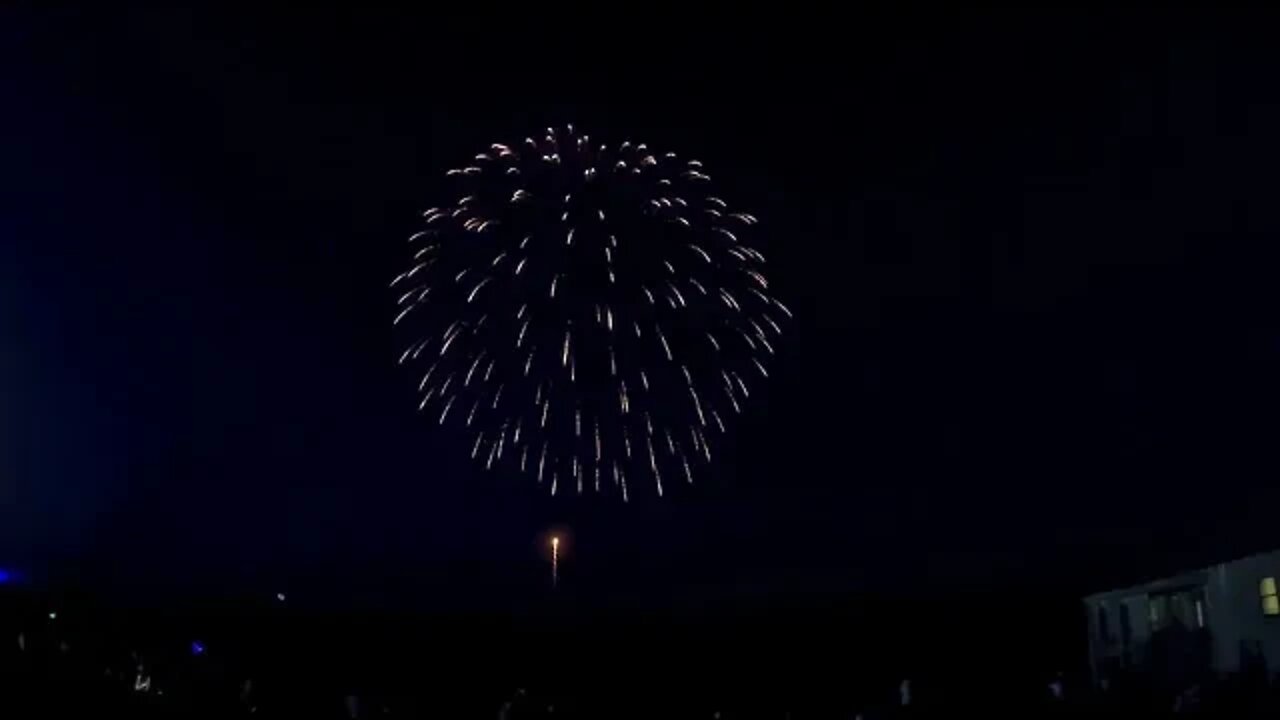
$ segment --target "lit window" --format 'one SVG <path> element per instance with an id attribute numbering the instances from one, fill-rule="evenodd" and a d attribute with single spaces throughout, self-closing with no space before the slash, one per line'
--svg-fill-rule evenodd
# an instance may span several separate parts
<path id="1" fill-rule="evenodd" d="M 1263 613 L 1268 616 L 1275 616 L 1280 615 L 1280 596 L 1277 595 L 1277 586 L 1275 577 L 1266 577 L 1261 580 L 1260 585 L 1260 594 Z"/>
<path id="2" fill-rule="evenodd" d="M 1200 599 L 1195 599 L 1195 608 L 1197 627 L 1200 628 L 1205 628 L 1204 609 L 1204 602 Z"/>

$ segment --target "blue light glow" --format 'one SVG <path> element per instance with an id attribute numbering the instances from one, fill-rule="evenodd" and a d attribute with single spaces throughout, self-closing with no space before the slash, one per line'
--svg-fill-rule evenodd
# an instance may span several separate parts
<path id="1" fill-rule="evenodd" d="M 206 649 L 202 643 L 194 640 L 191 644 L 191 650 L 193 655 L 199 656 L 204 654 Z"/>

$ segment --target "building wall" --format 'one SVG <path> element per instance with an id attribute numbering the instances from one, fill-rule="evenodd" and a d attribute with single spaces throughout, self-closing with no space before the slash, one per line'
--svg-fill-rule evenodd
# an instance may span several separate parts
<path id="1" fill-rule="evenodd" d="M 1094 676 L 1099 677 L 1108 663 L 1125 666 L 1141 662 L 1143 650 L 1150 636 L 1145 594 L 1127 596 L 1123 592 L 1098 596 L 1085 600 L 1089 618 L 1090 656 Z M 1127 643 L 1122 618 L 1126 609 L 1129 617 L 1129 631 Z M 1102 619 L 1103 612 L 1106 618 L 1105 638 Z"/>
<path id="2" fill-rule="evenodd" d="M 1088 616 L 1090 660 L 1095 679 L 1099 679 L 1109 663 L 1141 668 L 1146 661 L 1145 653 L 1152 636 L 1148 597 L 1182 588 L 1200 587 L 1204 595 L 1204 611 L 1211 642 L 1210 654 L 1213 671 L 1231 674 L 1247 668 L 1250 656 L 1259 657 L 1270 675 L 1280 674 L 1280 615 L 1264 615 L 1259 586 L 1263 578 L 1274 577 L 1280 584 L 1280 551 L 1257 555 L 1137 586 L 1088 596 L 1084 603 Z M 1127 649 L 1124 642 L 1120 618 L 1123 606 L 1128 608 L 1131 635 Z M 1109 640 L 1101 638 L 1100 608 L 1106 608 Z"/>
<path id="3" fill-rule="evenodd" d="M 1210 608 L 1215 668 L 1223 672 L 1235 672 L 1241 670 L 1244 651 L 1260 653 L 1265 660 L 1268 672 L 1273 675 L 1280 671 L 1280 616 L 1268 616 L 1263 613 L 1260 584 L 1264 577 L 1274 577 L 1280 582 L 1280 551 L 1253 556 L 1216 566 L 1207 572 L 1206 595 Z"/>

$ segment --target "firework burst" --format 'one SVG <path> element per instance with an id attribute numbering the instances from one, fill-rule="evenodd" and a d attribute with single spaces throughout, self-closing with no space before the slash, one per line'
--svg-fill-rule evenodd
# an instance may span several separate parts
<path id="1" fill-rule="evenodd" d="M 392 283 L 396 305 L 394 323 L 405 335 L 400 364 L 414 367 L 419 408 L 435 422 L 460 424 L 472 433 L 471 456 L 487 468 L 515 468 L 533 476 L 551 492 L 612 492 L 626 499 L 645 488 L 661 496 L 674 483 L 693 483 L 696 464 L 710 461 L 727 419 L 747 403 L 751 386 L 764 378 L 788 309 L 769 294 L 764 255 L 746 243 L 757 218 L 732 209 L 711 191 L 711 179 L 699 161 L 656 152 L 642 144 L 598 145 L 569 126 L 513 146 L 493 144 L 469 165 L 446 173 L 457 184 L 454 202 L 424 212 L 424 226 L 409 238 L 410 262 Z"/>

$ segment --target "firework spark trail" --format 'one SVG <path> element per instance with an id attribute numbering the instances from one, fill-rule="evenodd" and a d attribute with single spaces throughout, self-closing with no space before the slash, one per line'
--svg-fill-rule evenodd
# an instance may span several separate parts
<path id="1" fill-rule="evenodd" d="M 749 394 L 745 378 L 756 372 L 764 379 L 790 310 L 770 294 L 764 255 L 749 244 L 756 217 L 733 209 L 712 191 L 711 175 L 701 162 L 650 151 L 645 144 L 601 144 L 568 127 L 547 129 L 517 145 L 496 143 L 447 174 L 458 201 L 422 212 L 423 226 L 409 237 L 407 268 L 393 279 L 394 327 L 405 338 L 399 364 L 428 364 L 413 371 L 422 410 L 429 406 L 439 424 L 460 422 L 475 432 L 472 457 L 489 468 L 510 468 L 533 473 L 555 495 L 561 475 L 578 491 L 616 492 L 628 500 L 636 478 L 647 480 L 654 494 L 664 495 L 663 475 L 695 480 L 689 459 L 712 459 L 711 439 L 728 430 L 724 419 L 741 412 Z"/>

